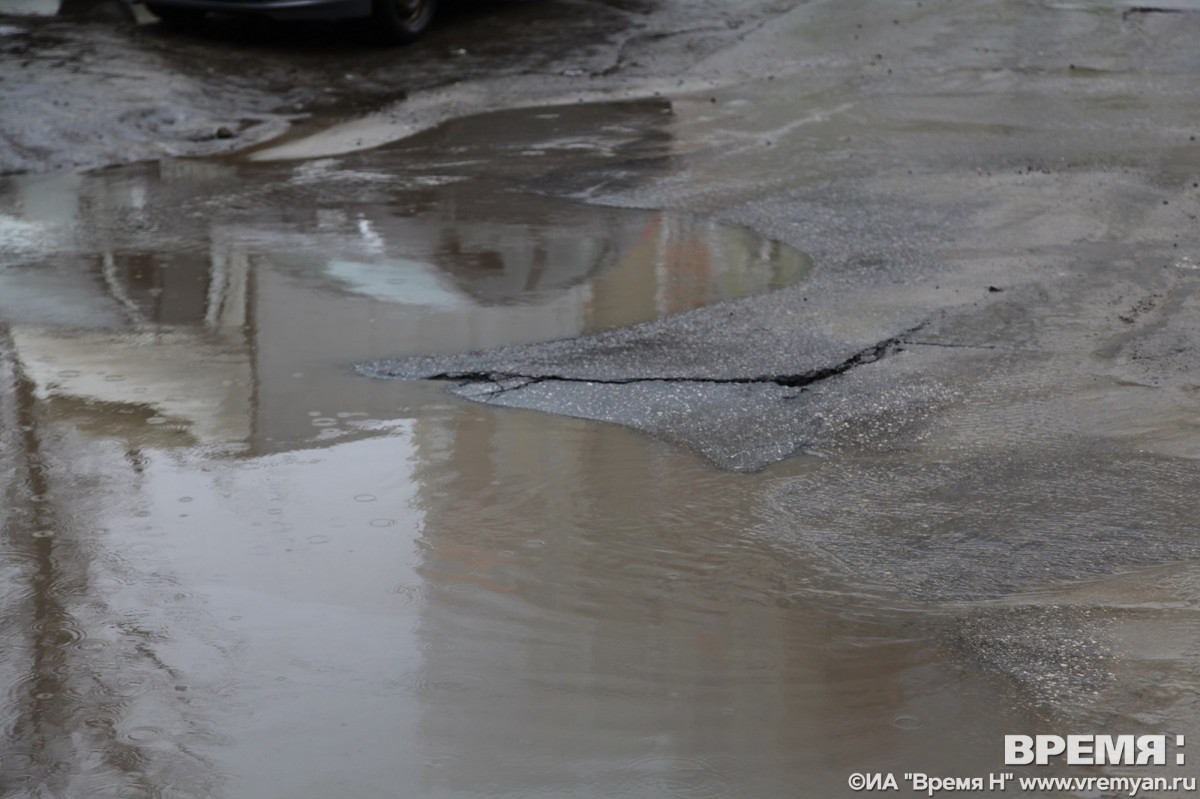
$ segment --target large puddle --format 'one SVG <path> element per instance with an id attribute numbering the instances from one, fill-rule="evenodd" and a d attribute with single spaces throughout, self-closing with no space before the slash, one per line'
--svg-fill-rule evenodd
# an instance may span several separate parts
<path id="1" fill-rule="evenodd" d="M 804 254 L 738 229 L 680 215 L 593 207 L 531 196 L 443 170 L 396 176 L 359 164 L 325 161 L 255 171 L 223 163 L 167 162 L 99 173 L 10 180 L 0 184 L 0 460 L 9 486 L 3 507 L 0 744 L 3 796 L 174 797 L 765 797 L 841 795 L 850 772 L 954 768 L 960 776 L 998 771 L 998 735 L 1023 719 L 985 684 L 944 658 L 939 615 L 858 596 L 852 587 L 768 535 L 761 497 L 778 478 L 811 468 L 801 460 L 755 476 L 718 472 L 694 456 L 610 425 L 469 404 L 428 385 L 361 379 L 350 365 L 371 358 L 561 337 L 644 320 L 801 281 L 810 266 Z"/>
<path id="2" fill-rule="evenodd" d="M 402 354 L 464 351 L 488 346 L 560 338 L 653 319 L 723 300 L 769 291 L 804 278 L 811 263 L 803 253 L 739 228 L 681 215 L 590 206 L 482 187 L 474 182 L 443 177 L 445 185 L 397 187 L 354 204 L 322 199 L 323 181 L 339 177 L 326 162 L 301 166 L 281 191 L 293 206 L 265 214 L 203 216 L 222 195 L 188 196 L 235 179 L 232 168 L 183 162 L 135 167 L 92 175 L 11 181 L 0 204 L 0 319 L 39 400 L 74 409 L 131 441 L 214 445 L 257 453 L 373 428 L 397 412 L 396 392 L 353 377 L 349 366 L 359 360 Z M 161 209 L 192 201 L 200 210 L 173 220 Z"/>

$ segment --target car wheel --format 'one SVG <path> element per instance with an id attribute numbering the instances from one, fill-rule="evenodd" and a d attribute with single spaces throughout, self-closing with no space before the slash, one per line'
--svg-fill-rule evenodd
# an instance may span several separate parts
<path id="1" fill-rule="evenodd" d="M 184 8 L 150 2 L 145 3 L 145 7 L 165 24 L 175 27 L 194 25 L 203 22 L 206 12 L 202 10 L 190 8 Z"/>
<path id="2" fill-rule="evenodd" d="M 415 40 L 430 26 L 438 0 L 372 0 L 372 17 L 375 38 L 383 44 L 404 44 Z"/>

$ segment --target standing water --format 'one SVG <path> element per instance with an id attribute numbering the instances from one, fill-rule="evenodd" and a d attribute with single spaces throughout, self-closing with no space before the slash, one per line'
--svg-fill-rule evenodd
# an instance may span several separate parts
<path id="1" fill-rule="evenodd" d="M 537 197 L 445 164 L 416 174 L 373 172 L 365 159 L 250 168 L 215 162 L 175 162 L 0 182 L 0 456 L 8 499 L 1 508 L 0 791 L 3 796 L 142 797 L 764 797 L 841 795 L 850 772 L 933 769 L 951 753 L 964 776 L 996 770 L 997 738 L 1010 722 L 991 686 L 959 673 L 942 648 L 940 615 L 858 590 L 779 538 L 762 501 L 783 478 L 816 468 L 803 459 L 755 476 L 719 472 L 696 457 L 615 426 L 466 403 L 429 384 L 365 380 L 351 366 L 366 359 L 556 338 L 629 324 L 802 281 L 810 265 L 805 254 L 734 227 L 667 213 L 604 208 Z"/>

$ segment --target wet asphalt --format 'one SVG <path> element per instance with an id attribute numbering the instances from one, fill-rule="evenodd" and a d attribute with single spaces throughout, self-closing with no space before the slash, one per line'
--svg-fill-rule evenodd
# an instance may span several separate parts
<path id="1" fill-rule="evenodd" d="M 445 381 L 456 395 L 480 402 L 615 422 L 694 451 L 720 469 L 780 471 L 772 533 L 782 545 L 837 564 L 848 576 L 920 608 L 1001 599 L 1200 556 L 1196 519 L 1200 233 L 1199 10 L 1184 2 L 1153 9 L 1112 2 L 902 2 L 848 7 L 845 3 L 497 2 L 451 10 L 425 40 L 403 51 L 364 50 L 351 25 L 331 40 L 310 26 L 275 28 L 222 19 L 197 32 L 4 18 L 17 32 L 0 36 L 4 117 L 0 169 L 9 173 L 100 166 L 119 161 L 234 152 L 272 140 L 351 168 L 419 163 L 441 175 L 456 168 L 524 192 L 622 207 L 667 208 L 747 226 L 812 256 L 812 274 L 787 289 L 595 335 L 464 353 L 411 355 L 357 364 L 365 376 Z M 1094 664 L 1122 657 L 1122 641 L 1098 645 L 1090 611 L 1042 607 L 1036 596 L 1021 611 L 967 609 L 947 646 L 1030 689 L 1023 696 L 1067 712 L 1088 714 L 1114 672 Z M 643 98 L 667 105 L 582 155 L 529 154 L 541 134 L 527 116 L 507 116 L 498 160 L 484 111 L 537 107 L 548 98 L 554 106 Z M 333 125 L 382 109 L 371 144 L 406 135 L 378 151 L 321 138 Z M 1173 699 L 1155 712 L 1179 725 L 1195 719 Z M 362 197 L 362 185 L 334 179 L 327 191 Z M 1108 695 L 1112 707 L 1132 715 L 1141 698 Z M 405 126 L 405 104 L 425 110 L 417 124 Z"/>

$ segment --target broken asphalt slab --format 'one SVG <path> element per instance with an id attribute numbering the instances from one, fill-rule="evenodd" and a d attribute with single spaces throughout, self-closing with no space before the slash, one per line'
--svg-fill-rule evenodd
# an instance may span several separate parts
<path id="1" fill-rule="evenodd" d="M 664 440 L 694 449 L 722 468 L 751 472 L 820 442 L 826 419 L 811 406 L 828 398 L 823 384 L 897 354 L 926 322 L 925 312 L 913 309 L 875 314 L 833 331 L 817 314 L 805 313 L 802 293 L 812 287 L 799 286 L 749 300 L 719 304 L 666 319 L 583 337 L 468 353 L 390 359 L 361 365 L 358 370 L 369 377 L 448 381 L 458 395 L 495 405 L 534 409 L 625 424 Z"/>

